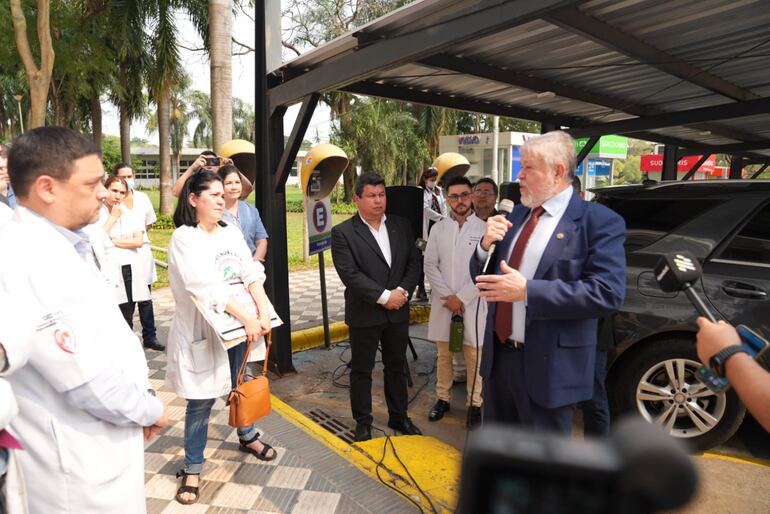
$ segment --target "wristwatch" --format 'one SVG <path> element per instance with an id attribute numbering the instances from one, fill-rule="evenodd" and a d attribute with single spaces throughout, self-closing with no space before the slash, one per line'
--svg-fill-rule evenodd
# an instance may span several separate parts
<path id="1" fill-rule="evenodd" d="M 735 344 L 726 347 L 711 357 L 709 363 L 710 368 L 719 376 L 725 377 L 725 365 L 729 358 L 738 353 L 744 353 L 748 354 L 747 350 L 739 344 Z"/>

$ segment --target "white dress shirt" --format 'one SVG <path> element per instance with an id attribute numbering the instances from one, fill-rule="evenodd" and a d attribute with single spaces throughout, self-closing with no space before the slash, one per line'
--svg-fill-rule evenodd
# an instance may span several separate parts
<path id="1" fill-rule="evenodd" d="M 569 204 L 573 191 L 572 186 L 565 189 L 542 204 L 544 211 L 531 235 L 523 254 L 522 261 L 518 271 L 528 280 L 532 280 L 539 264 L 545 249 L 556 227 L 561 219 Z M 511 339 L 521 342 L 525 342 L 526 300 L 513 302 Z M 504 257 L 507 262 L 522 230 L 530 216 L 528 216 L 521 224 Z M 487 253 L 479 245 L 477 249 L 477 255 L 482 261 L 486 259 Z"/>
<path id="2" fill-rule="evenodd" d="M 385 222 L 387 218 L 385 214 L 382 215 L 378 229 L 374 229 L 359 213 L 359 216 L 364 224 L 368 227 L 371 233 L 378 245 L 389 267 L 392 265 L 392 257 L 390 243 L 386 225 Z M 390 295 L 390 290 L 385 289 L 377 301 L 377 303 L 383 305 L 388 302 Z"/>

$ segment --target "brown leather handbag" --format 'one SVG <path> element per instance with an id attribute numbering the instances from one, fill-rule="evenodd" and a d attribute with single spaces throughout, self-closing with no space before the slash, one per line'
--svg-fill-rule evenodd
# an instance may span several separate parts
<path id="1" fill-rule="evenodd" d="M 251 343 L 249 342 L 237 377 L 236 386 L 229 393 L 227 403 L 230 408 L 229 425 L 233 427 L 244 427 L 252 424 L 271 412 L 271 403 L 268 376 L 266 376 L 268 359 L 271 343 L 271 331 L 266 336 L 266 351 L 262 375 L 256 376 L 246 373 L 248 360 L 251 350 Z M 251 380 L 246 380 L 247 376 Z"/>

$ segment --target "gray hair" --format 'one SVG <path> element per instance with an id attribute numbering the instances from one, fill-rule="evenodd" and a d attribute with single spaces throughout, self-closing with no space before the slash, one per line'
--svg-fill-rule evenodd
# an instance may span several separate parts
<path id="1" fill-rule="evenodd" d="M 521 150 L 522 155 L 526 152 L 542 157 L 549 168 L 554 169 L 559 164 L 564 165 L 567 171 L 567 178 L 571 180 L 575 176 L 575 172 L 577 164 L 576 159 L 575 141 L 570 135 L 563 131 L 553 131 L 529 139 L 525 142 Z"/>

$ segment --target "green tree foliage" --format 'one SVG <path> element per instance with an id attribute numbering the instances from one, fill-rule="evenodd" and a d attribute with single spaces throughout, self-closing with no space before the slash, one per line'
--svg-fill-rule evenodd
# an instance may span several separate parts
<path id="1" fill-rule="evenodd" d="M 333 141 L 342 147 L 348 155 L 352 166 L 359 166 L 366 171 L 374 171 L 382 175 L 389 185 L 404 184 L 411 180 L 430 160 L 424 137 L 419 133 L 417 121 L 408 109 L 402 104 L 382 99 L 365 97 L 354 97 L 349 112 L 349 122 L 335 128 L 332 137 Z"/>
<path id="2" fill-rule="evenodd" d="M 630 138 L 628 140 L 628 153 L 626 159 L 615 159 L 613 165 L 613 184 L 619 185 L 624 184 L 636 184 L 641 183 L 643 177 L 640 168 L 640 156 L 653 153 L 654 149 L 653 143 Z"/>

